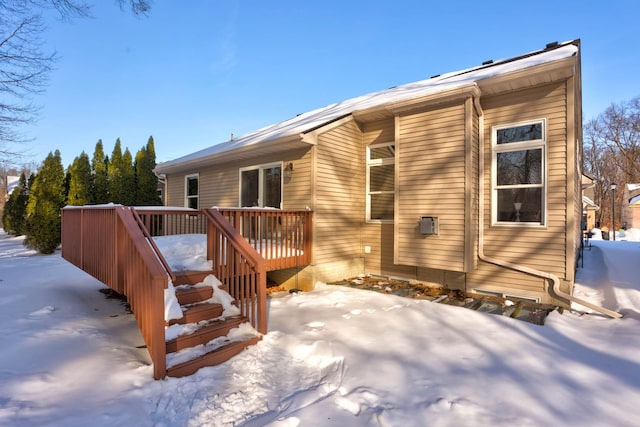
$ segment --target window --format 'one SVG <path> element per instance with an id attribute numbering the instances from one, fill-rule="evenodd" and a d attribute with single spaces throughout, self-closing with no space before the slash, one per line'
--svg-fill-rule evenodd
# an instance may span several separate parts
<path id="1" fill-rule="evenodd" d="M 191 208 L 195 209 L 199 209 L 199 178 L 198 174 L 186 176 L 185 186 L 186 188 L 185 194 L 186 194 L 185 206 Z"/>
<path id="2" fill-rule="evenodd" d="M 282 201 L 282 163 L 276 163 L 249 167 L 240 169 L 240 198 L 239 202 L 241 207 L 269 207 L 280 208 Z"/>
<path id="3" fill-rule="evenodd" d="M 392 143 L 373 144 L 367 147 L 366 152 L 367 173 L 366 180 L 366 194 L 367 198 L 366 202 L 367 220 L 372 221 L 391 222 L 394 218 L 395 163 L 395 145 Z"/>
<path id="4" fill-rule="evenodd" d="M 492 224 L 510 224 L 545 225 L 546 193 L 546 120 L 537 120 L 535 121 L 504 126 L 497 126 L 492 129 Z"/>

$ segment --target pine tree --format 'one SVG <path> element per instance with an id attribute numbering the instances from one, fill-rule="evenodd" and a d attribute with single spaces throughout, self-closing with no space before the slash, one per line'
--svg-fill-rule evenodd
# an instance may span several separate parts
<path id="1" fill-rule="evenodd" d="M 110 199 L 111 202 L 118 204 L 123 204 L 124 194 L 123 169 L 123 162 L 121 144 L 119 137 L 116 141 L 110 160 L 110 163 L 108 169 L 108 184 Z"/>
<path id="2" fill-rule="evenodd" d="M 26 216 L 27 226 L 25 245 L 44 254 L 53 253 L 61 241 L 61 210 L 64 206 L 65 197 L 64 190 L 64 179 L 65 175 L 61 160 L 60 152 L 56 150 L 55 154 L 49 153 L 38 172 L 30 190 Z"/>
<path id="3" fill-rule="evenodd" d="M 29 184 L 23 171 L 20 177 L 17 189 L 14 189 L 14 193 L 17 191 L 15 198 L 15 203 L 13 213 L 14 231 L 19 235 L 25 234 L 26 230 L 26 215 L 29 196 Z"/>
<path id="4" fill-rule="evenodd" d="M 91 203 L 98 204 L 104 204 L 109 202 L 108 181 L 108 158 L 105 157 L 102 140 L 98 140 L 95 147 L 91 165 L 93 177 L 93 183 Z"/>
<path id="5" fill-rule="evenodd" d="M 5 231 L 18 236 L 23 235 L 26 230 L 26 211 L 27 207 L 29 190 L 27 180 L 24 172 L 21 173 L 18 185 L 12 192 L 5 206 L 5 209 L 3 213 L 3 224 Z"/>
<path id="6" fill-rule="evenodd" d="M 135 171 L 131 153 L 127 147 L 122 157 L 121 171 L 122 189 L 122 198 L 121 203 L 127 206 L 131 206 L 135 204 L 136 190 L 136 186 Z"/>
<path id="7" fill-rule="evenodd" d="M 11 211 L 13 204 L 10 196 L 3 207 L 2 224 L 4 231 L 10 234 L 13 234 L 13 228 L 10 211 Z"/>
<path id="8" fill-rule="evenodd" d="M 67 198 L 67 204 L 77 206 L 91 204 L 92 198 L 92 183 L 93 179 L 89 157 L 84 151 L 79 156 L 75 158 L 72 164 L 69 168 L 69 186 Z"/>
<path id="9" fill-rule="evenodd" d="M 2 225 L 5 231 L 16 236 L 22 235 L 24 228 L 24 220 L 26 208 L 26 203 L 23 202 L 26 194 L 27 180 L 23 171 L 17 185 L 13 190 L 9 196 L 2 212 Z"/>
<path id="10" fill-rule="evenodd" d="M 153 136 L 150 136 L 147 145 L 141 148 L 136 155 L 136 177 L 137 181 L 136 190 L 136 205 L 141 206 L 157 206 L 163 204 L 157 193 L 158 179 L 154 172 L 156 164 L 156 159 Z"/>

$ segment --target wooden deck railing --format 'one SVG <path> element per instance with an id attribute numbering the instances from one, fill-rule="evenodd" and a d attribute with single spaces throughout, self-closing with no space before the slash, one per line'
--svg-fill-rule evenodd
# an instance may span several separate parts
<path id="1" fill-rule="evenodd" d="M 212 260 L 214 274 L 226 287 L 237 303 L 242 315 L 247 317 L 252 325 L 261 333 L 267 333 L 266 298 L 266 264 L 264 259 L 234 227 L 215 209 L 208 209 L 203 211 L 208 220 L 207 241 L 207 259 Z"/>
<path id="2" fill-rule="evenodd" d="M 135 220 L 130 209 L 122 206 L 111 206 L 107 207 L 68 207 L 62 210 L 62 257 L 126 297 L 138 324 L 154 365 L 154 377 L 158 379 L 166 377 L 166 348 L 164 328 L 164 290 L 168 284 L 168 275 Z"/>
<path id="3" fill-rule="evenodd" d="M 298 267 L 310 264 L 312 248 L 311 233 L 312 211 L 241 208 L 216 208 L 266 261 L 267 271 Z M 136 211 L 149 231 L 154 236 L 181 234 L 207 234 L 207 221 L 198 211 L 180 208 L 170 209 L 136 208 Z"/>
<path id="4" fill-rule="evenodd" d="M 311 260 L 311 232 L 312 212 L 303 210 L 286 210 L 242 208 L 217 208 L 239 233 L 266 259 L 268 271 L 298 267 L 310 264 Z"/>
<path id="5" fill-rule="evenodd" d="M 135 214 L 139 217 L 142 224 L 155 236 L 182 234 L 207 234 L 207 259 L 211 261 L 213 274 L 223 283 L 237 303 L 242 315 L 247 317 L 254 328 L 262 333 L 266 333 L 266 264 L 264 259 L 234 227 L 216 209 L 200 210 L 164 208 L 160 209 L 146 208 L 135 208 Z"/>

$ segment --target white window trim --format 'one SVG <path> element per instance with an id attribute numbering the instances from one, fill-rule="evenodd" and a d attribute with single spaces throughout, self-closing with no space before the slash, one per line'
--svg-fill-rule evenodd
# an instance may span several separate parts
<path id="1" fill-rule="evenodd" d="M 396 157 L 390 158 L 371 159 L 371 155 L 370 153 L 372 148 L 381 148 L 396 145 L 394 140 L 389 142 L 373 144 L 366 146 L 366 181 L 365 185 L 366 199 L 366 216 L 365 218 L 367 223 L 393 224 L 394 220 L 371 219 L 371 194 L 395 194 L 395 191 L 382 191 L 370 192 L 370 166 L 395 165 Z"/>
<path id="2" fill-rule="evenodd" d="M 200 206 L 199 200 L 200 192 L 200 185 L 199 173 L 194 173 L 196 174 L 190 174 L 185 176 L 184 185 L 185 190 L 184 193 L 185 197 L 184 198 L 184 205 L 185 207 L 189 207 L 189 198 L 193 198 L 197 199 L 197 203 L 198 209 Z M 188 193 L 188 180 L 194 178 L 196 178 L 198 181 L 198 191 L 196 196 L 189 196 Z"/>
<path id="3" fill-rule="evenodd" d="M 548 195 L 547 172 L 548 168 L 547 149 L 547 120 L 544 118 L 536 119 L 506 124 L 492 127 L 492 161 L 491 184 L 492 203 L 491 208 L 491 226 L 526 228 L 547 228 L 547 213 Z M 526 184 L 505 186 L 499 188 L 541 188 L 543 196 L 541 204 L 542 211 L 541 216 L 541 223 L 525 222 L 497 221 L 497 194 L 498 190 L 497 179 L 497 153 L 516 151 L 522 151 L 528 149 L 542 149 L 542 184 Z M 497 144 L 497 131 L 503 129 L 526 125 L 535 123 L 542 123 L 542 139 L 529 141 L 515 142 L 503 144 Z"/>
<path id="4" fill-rule="evenodd" d="M 280 197 L 279 208 L 282 209 L 283 198 L 284 194 L 284 161 L 255 165 L 240 168 L 238 176 L 238 206 L 242 208 L 242 172 L 252 170 L 258 170 L 258 203 L 259 207 L 264 207 L 264 198 L 263 189 L 264 187 L 262 170 L 280 166 L 281 171 L 280 176 L 281 199 Z"/>

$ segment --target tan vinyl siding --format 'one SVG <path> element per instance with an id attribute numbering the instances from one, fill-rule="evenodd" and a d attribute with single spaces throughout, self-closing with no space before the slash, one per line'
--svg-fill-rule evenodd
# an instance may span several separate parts
<path id="1" fill-rule="evenodd" d="M 167 175 L 165 179 L 166 179 L 165 193 L 165 206 L 177 206 L 181 207 L 184 206 L 185 188 L 185 176 L 181 174 L 176 174 L 174 175 Z"/>
<path id="2" fill-rule="evenodd" d="M 293 162 L 293 171 L 290 181 L 284 180 L 283 191 L 283 209 L 304 209 L 311 208 L 312 202 L 312 171 L 311 167 L 312 155 L 312 148 L 290 152 L 283 154 L 283 167 L 286 167 L 287 163 Z"/>
<path id="3" fill-rule="evenodd" d="M 482 104 L 485 116 L 485 128 L 484 161 L 485 165 L 484 246 L 485 255 L 505 261 L 552 273 L 564 279 L 566 275 L 566 254 L 567 187 L 567 151 L 566 86 L 564 81 L 512 93 L 482 98 Z M 546 223 L 545 227 L 491 226 L 491 200 L 492 196 L 491 179 L 491 132 L 492 126 L 521 122 L 536 119 L 547 119 L 546 169 L 547 173 L 546 190 L 547 200 Z M 537 277 L 512 271 L 481 262 L 476 270 L 467 276 L 468 289 L 498 286 L 534 293 L 545 291 L 545 281 Z"/>
<path id="4" fill-rule="evenodd" d="M 363 253 L 364 259 L 365 273 L 375 274 L 396 277 L 415 278 L 416 272 L 416 267 L 410 266 L 398 265 L 394 264 L 394 249 L 393 245 L 394 231 L 394 224 L 382 224 L 377 222 L 363 223 L 362 230 L 362 251 L 364 251 L 364 245 L 370 247 L 370 253 Z M 363 140 L 364 145 L 362 149 L 364 152 L 364 146 L 391 142 L 395 142 L 395 121 L 393 117 L 388 119 L 362 124 Z M 362 189 L 363 195 L 365 192 L 364 183 Z"/>
<path id="5" fill-rule="evenodd" d="M 355 122 L 351 121 L 319 135 L 316 148 L 314 221 L 314 264 L 319 264 L 361 257 L 360 244 L 360 230 L 364 217 L 364 171 L 363 167 L 364 155 L 361 132 Z"/>
<path id="6" fill-rule="evenodd" d="M 415 266 L 399 265 L 394 264 L 394 250 L 393 246 L 394 224 L 369 223 L 364 225 L 362 233 L 362 245 L 371 247 L 371 252 L 364 255 L 364 261 L 365 273 L 372 274 L 411 279 L 415 279 L 417 270 Z"/>
<path id="7" fill-rule="evenodd" d="M 457 271 L 464 271 L 465 249 L 465 185 L 466 181 L 465 160 L 465 111 L 463 103 L 459 102 L 399 117 L 399 140 L 397 144 L 397 207 L 395 228 L 396 248 L 396 263 L 400 264 Z M 420 216 L 435 216 L 439 218 L 439 235 L 422 236 L 419 231 Z"/>
<path id="8" fill-rule="evenodd" d="M 280 153 L 253 159 L 215 165 L 184 173 L 168 175 L 167 180 L 167 206 L 184 206 L 185 177 L 195 173 L 199 173 L 199 198 L 200 208 L 215 206 L 226 207 L 238 207 L 239 201 L 239 168 L 278 162 L 282 162 L 283 170 L 289 162 L 293 163 L 293 172 L 290 181 L 284 180 L 283 189 L 283 209 L 304 209 L 311 205 L 311 148 L 307 148 L 298 150 Z"/>

